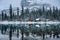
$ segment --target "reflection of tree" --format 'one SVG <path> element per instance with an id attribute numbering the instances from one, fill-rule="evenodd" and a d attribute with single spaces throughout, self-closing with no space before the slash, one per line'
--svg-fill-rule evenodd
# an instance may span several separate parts
<path id="1" fill-rule="evenodd" d="M 9 40 L 12 40 L 12 24 L 10 27 L 9 36 Z M 10 5 L 10 10 L 9 8 L 10 16 L 10 21 L 12 21 L 12 5 Z"/>

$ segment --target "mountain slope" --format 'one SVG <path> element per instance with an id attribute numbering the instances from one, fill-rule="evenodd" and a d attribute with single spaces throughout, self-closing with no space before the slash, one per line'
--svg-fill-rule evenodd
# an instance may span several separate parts
<path id="1" fill-rule="evenodd" d="M 42 8 L 44 6 L 45 8 L 51 7 L 51 5 L 50 4 L 43 1 L 39 1 L 39 0 L 37 1 L 36 0 L 29 0 L 27 1 L 27 0 L 21 0 L 21 5 L 23 5 L 25 8 L 29 8 L 29 9 L 39 9 L 39 8 Z M 38 1 L 39 1 L 39 2 Z"/>

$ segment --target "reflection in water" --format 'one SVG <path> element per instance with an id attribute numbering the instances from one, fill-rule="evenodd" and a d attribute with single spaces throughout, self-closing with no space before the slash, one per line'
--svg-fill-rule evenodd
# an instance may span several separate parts
<path id="1" fill-rule="evenodd" d="M 49 22 L 47 22 L 43 24 L 40 23 L 40 24 L 36 22 L 35 24 L 31 24 L 29 23 L 29 24 L 26 23 L 26 24 L 16 24 L 17 22 L 15 24 L 12 23 L 12 24 L 8 24 L 6 23 L 7 24 L 3 23 L 3 24 L 0 24 L 0 32 L 1 32 L 1 34 L 4 34 L 4 35 L 9 35 L 10 38 L 14 36 L 18 38 L 22 38 L 22 40 L 25 39 L 29 40 L 29 39 L 33 38 L 33 39 L 44 39 L 47 38 L 48 34 L 50 38 L 53 36 L 54 39 L 56 37 L 59 38 L 59 35 L 60 35 L 60 31 L 59 31 L 60 30 L 60 24 L 58 22 L 56 23 L 55 22 L 54 23 L 52 22 L 52 23 L 48 24 Z M 30 37 L 32 37 L 30 38 Z M 54 24 L 55 23 L 55 24 Z M 4 24 L 5 24 L 5 25 Z"/>

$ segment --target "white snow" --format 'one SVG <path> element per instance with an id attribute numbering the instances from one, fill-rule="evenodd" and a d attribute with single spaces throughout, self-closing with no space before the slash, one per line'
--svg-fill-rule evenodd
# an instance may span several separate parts
<path id="1" fill-rule="evenodd" d="M 41 40 L 41 37 L 40 36 L 36 36 L 34 37 L 30 34 L 29 36 L 25 36 L 24 34 L 24 39 L 33 40 L 37 40 L 35 39 L 40 40 Z M 2 35 L 0 32 L 0 40 L 9 40 L 9 35 Z M 18 39 L 16 36 L 12 36 L 12 40 L 21 40 L 21 34 L 20 34 Z"/>
<path id="2" fill-rule="evenodd" d="M 14 21 L 0 21 L 0 24 L 6 24 L 4 25 L 9 24 L 60 24 L 60 22 L 59 21 L 55 22 L 57 21 L 49 21 L 43 22 L 45 21 L 33 22 L 26 22 Z"/>

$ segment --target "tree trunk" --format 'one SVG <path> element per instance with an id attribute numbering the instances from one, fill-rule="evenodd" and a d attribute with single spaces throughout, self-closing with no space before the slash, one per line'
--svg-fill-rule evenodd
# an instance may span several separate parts
<path id="1" fill-rule="evenodd" d="M 12 26 L 10 26 L 9 38 L 9 40 L 12 40 Z"/>
<path id="2" fill-rule="evenodd" d="M 17 28 L 17 38 L 19 38 L 19 30 Z"/>

